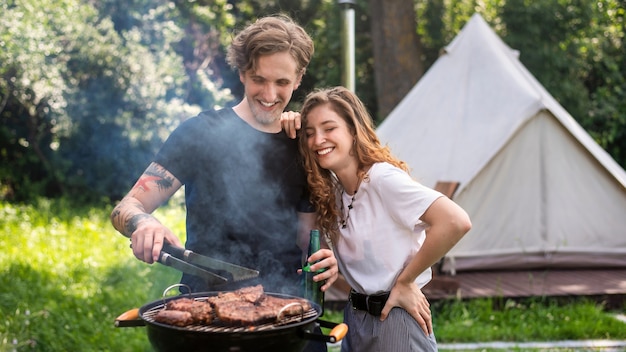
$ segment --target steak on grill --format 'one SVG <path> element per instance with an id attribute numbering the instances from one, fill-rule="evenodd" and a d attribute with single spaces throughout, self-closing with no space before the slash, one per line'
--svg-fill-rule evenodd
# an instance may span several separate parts
<path id="1" fill-rule="evenodd" d="M 255 286 L 246 287 L 233 291 L 225 292 L 221 292 L 216 296 L 210 297 L 206 300 L 214 307 L 219 304 L 230 301 L 242 301 L 251 303 L 256 304 L 265 295 L 263 285 L 257 285 Z"/>
<path id="2" fill-rule="evenodd" d="M 213 317 L 213 308 L 209 303 L 201 301 L 197 301 L 192 299 L 187 298 L 168 302 L 166 309 L 176 310 L 189 312 L 193 319 L 193 323 L 200 324 L 211 324 Z"/>
<path id="3" fill-rule="evenodd" d="M 166 305 L 165 309 L 170 310 L 172 310 L 187 311 L 190 307 L 195 301 L 194 299 L 188 298 L 179 298 L 181 299 L 176 299 L 168 302 Z"/>
<path id="4" fill-rule="evenodd" d="M 193 324 L 193 319 L 191 313 L 184 311 L 173 310 L 169 310 L 165 309 L 160 311 L 155 315 L 154 320 L 161 323 L 171 325 L 182 327 L 187 326 Z"/>
<path id="5" fill-rule="evenodd" d="M 252 326 L 276 321 L 283 318 L 302 314 L 313 308 L 307 300 L 298 298 L 281 298 L 265 294 L 262 284 L 227 292 L 221 292 L 214 296 L 207 297 L 206 301 L 199 301 L 189 298 L 179 298 L 170 301 L 165 305 L 165 309 L 161 311 L 155 316 L 155 320 L 167 324 L 179 326 L 185 326 L 195 324 L 208 325 L 213 324 L 231 326 Z"/>
<path id="6" fill-rule="evenodd" d="M 276 311 L 276 316 L 282 310 L 282 316 L 292 316 L 302 314 L 306 312 L 312 308 L 311 304 L 307 300 L 303 299 L 293 298 L 292 299 L 275 297 L 276 296 L 265 295 L 259 303 L 259 305 L 270 308 Z"/>
<path id="7" fill-rule="evenodd" d="M 275 310 L 270 307 L 260 306 L 254 304 L 246 301 L 240 301 L 233 300 L 229 301 L 219 302 L 215 307 L 215 314 L 220 323 L 231 326 L 246 326 L 264 324 L 276 320 L 277 315 Z"/>
<path id="8" fill-rule="evenodd" d="M 303 299 L 292 298 L 292 299 L 282 298 L 266 295 L 262 285 L 247 287 L 234 291 L 222 293 L 207 300 L 213 307 L 217 318 L 222 324 L 241 326 L 263 324 L 277 319 L 279 314 L 284 307 L 292 303 L 297 303 L 285 309 L 281 314 L 281 318 L 301 314 L 311 309 L 312 307 L 309 302 Z"/>

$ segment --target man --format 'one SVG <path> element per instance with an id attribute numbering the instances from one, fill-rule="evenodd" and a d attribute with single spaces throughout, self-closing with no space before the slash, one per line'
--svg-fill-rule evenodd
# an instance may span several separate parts
<path id="1" fill-rule="evenodd" d="M 187 248 L 195 252 L 261 271 L 259 280 L 268 292 L 299 293 L 297 268 L 301 265 L 309 232 L 315 224 L 315 215 L 308 200 L 307 184 L 295 140 L 295 129 L 299 128 L 293 114 L 281 115 L 301 81 L 314 51 L 312 40 L 303 29 L 286 16 L 273 16 L 259 19 L 236 36 L 228 50 L 227 60 L 237 71 L 246 91 L 243 98 L 235 107 L 205 112 L 182 123 L 170 136 L 154 159 L 130 191 L 112 211 L 111 220 L 115 228 L 130 239 L 134 256 L 148 264 L 157 261 L 164 241 L 182 247 L 181 239 L 150 214 L 185 184 Z M 317 280 L 326 280 L 324 291 L 337 279 L 337 263 L 331 250 L 322 249 L 309 258 L 311 262 L 321 260 L 313 269 L 328 268 L 325 272 L 316 276 Z M 199 277 L 184 274 L 180 282 L 189 285 L 193 292 L 228 289 L 237 287 L 211 287 Z"/>

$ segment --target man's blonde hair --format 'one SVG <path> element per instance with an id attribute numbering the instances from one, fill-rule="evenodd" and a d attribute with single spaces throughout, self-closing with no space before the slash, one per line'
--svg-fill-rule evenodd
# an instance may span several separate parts
<path id="1" fill-rule="evenodd" d="M 297 75 L 303 76 L 314 52 L 314 45 L 311 38 L 302 27 L 294 22 L 290 17 L 281 14 L 261 18 L 238 33 L 228 48 L 227 57 L 227 62 L 242 74 L 250 70 L 254 71 L 259 57 L 288 51 L 297 63 Z"/>

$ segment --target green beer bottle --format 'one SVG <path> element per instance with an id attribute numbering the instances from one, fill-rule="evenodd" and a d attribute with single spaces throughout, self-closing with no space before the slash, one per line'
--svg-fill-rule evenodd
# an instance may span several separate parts
<path id="1" fill-rule="evenodd" d="M 324 309 L 324 292 L 320 290 L 323 283 L 322 281 L 318 282 L 313 281 L 313 277 L 324 271 L 326 269 L 321 269 L 315 272 L 310 271 L 310 265 L 315 263 L 308 263 L 303 267 L 304 281 L 304 298 L 319 305 L 321 309 L 321 313 L 320 316 L 323 315 Z M 310 231 L 310 238 L 307 257 L 308 258 L 314 253 L 320 250 L 321 246 L 320 241 L 320 235 L 319 230 L 315 229 Z"/>

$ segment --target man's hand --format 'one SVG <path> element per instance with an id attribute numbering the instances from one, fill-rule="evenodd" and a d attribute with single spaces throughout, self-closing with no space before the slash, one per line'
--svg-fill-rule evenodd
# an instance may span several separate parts
<path id="1" fill-rule="evenodd" d="M 162 166 L 153 162 L 147 168 L 130 191 L 111 212 L 111 221 L 116 230 L 131 239 L 131 247 L 136 258 L 150 264 L 158 260 L 164 241 L 182 247 L 181 241 L 166 227 L 161 224 L 151 213 L 170 198 L 176 191 L 182 187 L 182 183 L 172 174 Z"/>
<path id="2" fill-rule="evenodd" d="M 181 241 L 166 227 L 160 223 L 157 219 L 150 215 L 145 214 L 144 218 L 137 222 L 137 226 L 130 238 L 132 251 L 136 258 L 150 264 L 158 261 L 159 257 L 164 241 L 176 246 L 183 247 Z"/>
<path id="3" fill-rule="evenodd" d="M 282 128 L 285 132 L 290 138 L 295 139 L 297 135 L 297 130 L 301 129 L 301 117 L 299 112 L 288 111 L 281 114 L 281 124 Z"/>

